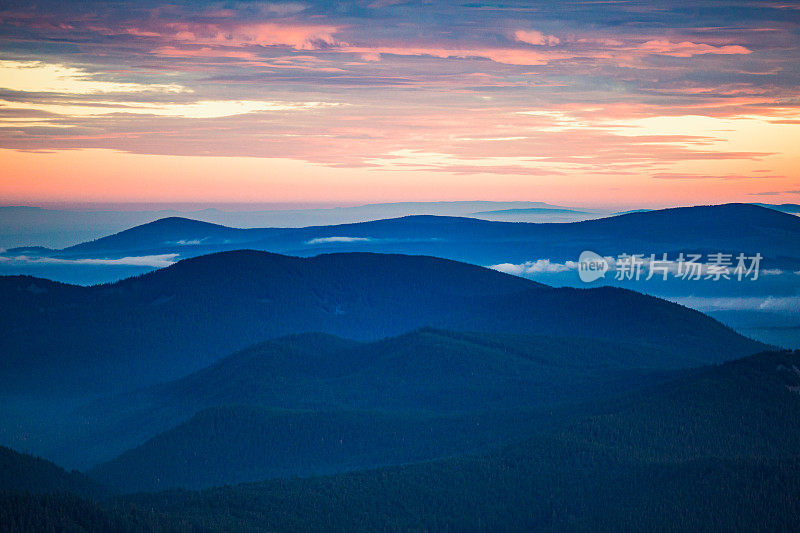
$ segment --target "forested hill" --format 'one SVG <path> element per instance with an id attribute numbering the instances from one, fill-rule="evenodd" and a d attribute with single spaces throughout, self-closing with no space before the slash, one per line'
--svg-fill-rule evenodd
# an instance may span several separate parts
<path id="1" fill-rule="evenodd" d="M 552 416 L 540 416 L 560 405 L 602 400 L 673 376 L 673 354 L 638 345 L 579 339 L 523 335 L 460 333 L 426 328 L 373 343 L 351 343 L 321 334 L 299 335 L 259 344 L 226 357 L 211 366 L 186 377 L 137 392 L 102 399 L 85 408 L 77 425 L 95 429 L 77 446 L 88 463 L 106 462 L 90 472 L 105 482 L 127 490 L 154 490 L 174 487 L 195 488 L 275 477 L 351 470 L 466 453 L 519 440 L 552 423 Z"/>
<path id="2" fill-rule="evenodd" d="M 399 530 L 463 530 L 596 531 L 644 530 L 793 531 L 800 508 L 800 463 L 797 456 L 800 438 L 799 352 L 767 353 L 709 369 L 635 396 L 638 402 L 623 401 L 589 408 L 584 419 L 497 453 L 395 468 L 309 479 L 243 485 L 202 491 L 138 496 L 133 501 L 216 527 L 282 530 L 368 531 L 387 527 Z"/>
<path id="3" fill-rule="evenodd" d="M 3 313 L 0 322 L 0 346 L 4 354 L 0 391 L 120 391 L 178 377 L 205 366 L 235 350 L 260 341 L 294 333 L 318 331 L 356 339 L 371 340 L 403 333 L 422 326 L 490 332 L 569 335 L 637 342 L 673 352 L 678 359 L 698 364 L 752 353 L 764 348 L 703 315 L 672 303 L 620 289 L 557 289 L 477 266 L 432 257 L 353 253 L 301 258 L 254 251 L 234 251 L 189 259 L 155 272 L 111 284 L 91 287 L 75 287 L 27 277 L 0 277 L 0 297 Z"/>

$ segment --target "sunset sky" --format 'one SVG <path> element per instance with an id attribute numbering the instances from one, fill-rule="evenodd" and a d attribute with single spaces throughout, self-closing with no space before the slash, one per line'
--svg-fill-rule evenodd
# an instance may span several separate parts
<path id="1" fill-rule="evenodd" d="M 662 206 L 734 201 L 800 204 L 800 2 L 700 0 L 685 1 L 409 2 L 386 0 L 327 2 L 69 2 L 3 1 L 0 5 L 0 205 L 37 205 L 55 202 L 361 202 L 415 200 L 533 200 L 568 205 Z"/>

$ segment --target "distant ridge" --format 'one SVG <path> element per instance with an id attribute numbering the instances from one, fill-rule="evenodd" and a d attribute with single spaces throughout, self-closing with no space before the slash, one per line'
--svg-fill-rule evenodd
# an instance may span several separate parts
<path id="1" fill-rule="evenodd" d="M 627 213 L 605 218 L 568 223 L 547 223 L 501 222 L 462 217 L 419 215 L 346 224 L 292 228 L 239 229 L 174 217 L 160 220 L 62 250 L 41 253 L 57 259 L 105 258 L 171 254 L 181 258 L 246 248 L 299 256 L 307 256 L 333 252 L 373 252 L 436 256 L 482 265 L 523 262 L 544 258 L 560 262 L 576 260 L 582 250 L 589 249 L 604 255 L 689 251 L 761 253 L 767 260 L 800 263 L 800 252 L 795 244 L 800 238 L 800 218 L 768 208 L 749 204 L 725 204 L 713 206 L 700 206 Z"/>
<path id="2" fill-rule="evenodd" d="M 469 217 L 471 213 L 498 209 L 563 207 L 539 202 L 458 201 L 454 202 L 407 202 L 338 207 L 319 207 L 285 204 L 232 204 L 206 208 L 189 204 L 158 207 L 146 204 L 128 207 L 122 211 L 116 211 L 112 208 L 90 207 L 63 209 L 18 206 L 0 206 L 0 247 L 10 248 L 37 245 L 58 249 L 93 240 L 139 225 L 166 217 L 175 216 L 238 228 L 285 227 L 313 226 L 359 222 L 416 214 L 432 214 Z"/>
<path id="3" fill-rule="evenodd" d="M 167 217 L 123 231 L 119 233 L 88 242 L 69 247 L 63 250 L 66 254 L 72 254 L 99 249 L 106 251 L 126 251 L 133 252 L 140 248 L 197 245 L 205 241 L 214 242 L 246 235 L 252 230 L 243 230 L 181 217 Z"/>
<path id="4" fill-rule="evenodd" d="M 800 204 L 787 203 L 781 204 L 755 203 L 752 204 L 762 207 L 768 208 L 787 213 L 794 214 L 800 214 Z"/>
<path id="5" fill-rule="evenodd" d="M 509 215 L 532 214 L 541 214 L 545 213 L 550 214 L 562 214 L 566 213 L 575 214 L 589 214 L 584 211 L 562 208 L 552 207 L 554 208 L 526 208 L 508 209 L 489 211 L 482 211 L 474 213 L 474 215 Z"/>

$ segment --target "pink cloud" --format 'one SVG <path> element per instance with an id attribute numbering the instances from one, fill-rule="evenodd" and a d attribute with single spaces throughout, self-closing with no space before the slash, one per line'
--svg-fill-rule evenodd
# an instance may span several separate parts
<path id="1" fill-rule="evenodd" d="M 722 54 L 726 55 L 745 54 L 750 54 L 752 51 L 742 46 L 736 45 L 715 46 L 707 44 L 686 41 L 675 43 L 665 40 L 650 40 L 638 46 L 638 50 L 646 53 L 671 56 L 676 57 L 691 57 L 696 55 L 711 54 Z"/>
<path id="2" fill-rule="evenodd" d="M 537 46 L 554 46 L 560 44 L 572 45 L 555 49 L 531 49 L 508 47 L 484 47 L 479 45 L 460 48 L 454 48 L 435 44 L 419 46 L 395 45 L 353 45 L 335 46 L 334 50 L 359 54 L 365 61 L 378 61 L 383 54 L 406 56 L 427 56 L 444 59 L 456 59 L 479 58 L 488 59 L 496 63 L 523 66 L 542 66 L 558 60 L 579 59 L 608 60 L 626 66 L 638 66 L 638 59 L 648 55 L 663 55 L 677 57 L 689 57 L 706 54 L 725 55 L 741 55 L 753 53 L 749 49 L 739 45 L 713 45 L 688 41 L 674 42 L 667 40 L 652 39 L 643 43 L 627 44 L 620 40 L 602 38 L 569 40 L 563 41 L 557 37 L 534 30 L 518 30 L 513 34 L 518 41 Z"/>
<path id="3" fill-rule="evenodd" d="M 177 40 L 191 42 L 197 44 L 224 44 L 234 46 L 252 45 L 269 46 L 290 46 L 296 49 L 311 50 L 322 46 L 335 44 L 334 34 L 340 29 L 336 26 L 322 25 L 298 24 L 289 21 L 280 23 L 266 22 L 248 24 L 194 23 L 174 22 L 163 25 L 166 31 L 161 37 L 171 37 Z"/>
<path id="4" fill-rule="evenodd" d="M 265 22 L 244 22 L 232 20 L 224 20 L 217 22 L 196 22 L 164 21 L 156 19 L 132 26 L 125 26 L 121 28 L 110 26 L 91 26 L 86 29 L 107 35 L 128 35 L 159 40 L 165 44 L 182 43 L 190 43 L 196 45 L 221 45 L 235 47 L 241 47 L 250 45 L 263 46 L 287 46 L 299 50 L 313 50 L 337 44 L 336 33 L 340 31 L 340 26 L 306 23 L 301 23 L 288 19 Z"/>
<path id="5" fill-rule="evenodd" d="M 557 37 L 552 35 L 546 35 L 539 31 L 533 30 L 519 30 L 514 33 L 515 38 L 519 41 L 534 45 L 544 45 L 553 46 L 559 44 L 561 40 Z"/>
<path id="6" fill-rule="evenodd" d="M 252 59 L 256 58 L 255 54 L 242 50 L 235 50 L 207 47 L 187 49 L 181 49 L 170 46 L 165 46 L 153 50 L 152 53 L 158 55 L 170 57 L 184 57 L 188 58 L 192 57 L 205 58 L 225 58 L 248 59 Z"/>
<path id="7" fill-rule="evenodd" d="M 746 178 L 722 173 L 715 175 L 667 174 L 670 165 L 678 161 L 717 160 L 757 160 L 771 154 L 705 149 L 710 138 L 687 135 L 652 135 L 630 136 L 597 126 L 563 123 L 559 117 L 513 114 L 516 107 L 459 105 L 455 103 L 444 108 L 428 108 L 411 98 L 407 101 L 387 101 L 380 110 L 363 106 L 341 107 L 305 113 L 277 112 L 268 116 L 256 113 L 220 118 L 186 120 L 178 117 L 149 117 L 117 115 L 113 118 L 95 117 L 65 119 L 77 128 L 71 132 L 50 132 L 37 128 L 7 131 L 2 144 L 6 148 L 33 149 L 106 148 L 139 153 L 182 155 L 214 155 L 272 157 L 297 159 L 332 167 L 370 167 L 399 170 L 415 168 L 460 175 L 481 174 L 532 176 L 595 174 L 656 177 L 655 183 L 667 183 L 671 180 L 696 180 L 697 185 Z M 584 111 L 602 121 L 611 110 L 595 110 Z M 754 172 L 753 176 L 775 178 L 776 174 Z M 424 154 L 416 161 L 405 154 Z M 424 157 L 429 153 L 438 155 L 432 158 Z"/>
<path id="8" fill-rule="evenodd" d="M 485 49 L 481 48 L 469 49 L 458 49 L 430 47 L 377 46 L 373 47 L 365 46 L 344 46 L 336 48 L 340 51 L 359 54 L 364 60 L 375 61 L 380 59 L 381 55 L 386 54 L 404 56 L 429 56 L 443 59 L 456 58 L 462 59 L 469 58 L 477 58 L 488 59 L 497 63 L 526 66 L 545 65 L 551 60 L 559 57 L 554 54 L 531 50 L 515 49 Z"/>

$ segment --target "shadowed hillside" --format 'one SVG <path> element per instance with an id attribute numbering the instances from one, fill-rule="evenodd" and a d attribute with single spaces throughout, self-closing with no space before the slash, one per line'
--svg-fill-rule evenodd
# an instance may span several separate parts
<path id="1" fill-rule="evenodd" d="M 230 406 L 205 409 L 183 424 L 159 435 L 113 460 L 89 471 L 91 477 L 125 492 L 155 491 L 178 487 L 195 489 L 275 478 L 305 477 L 430 460 L 435 458 L 487 450 L 531 434 L 539 425 L 541 416 L 523 412 L 473 413 L 458 415 L 427 415 L 416 413 L 365 411 L 286 411 L 247 406 Z M 524 422 L 530 429 L 520 431 L 519 424 Z"/>
<path id="2" fill-rule="evenodd" d="M 253 480 L 253 472 L 262 472 L 262 480 L 298 468 L 293 450 L 288 456 L 270 455 L 268 467 L 263 465 L 264 450 L 276 448 L 271 442 L 296 440 L 295 447 L 306 449 L 305 439 L 323 444 L 344 439 L 347 443 L 370 441 L 374 444 L 368 453 L 347 445 L 318 466 L 323 471 L 352 470 L 357 466 L 393 464 L 471 451 L 491 442 L 498 444 L 510 442 L 552 423 L 544 414 L 557 406 L 608 397 L 664 379 L 672 365 L 670 354 L 638 346 L 592 340 L 510 335 L 467 334 L 425 329 L 375 343 L 357 344 L 319 334 L 295 336 L 263 343 L 228 356 L 213 365 L 184 378 L 147 389 L 98 401 L 82 410 L 83 416 L 77 424 L 88 432 L 75 447 L 86 457 L 108 458 L 110 450 L 122 451 L 166 430 L 150 442 L 100 468 L 102 479 L 110 482 L 116 476 L 107 472 L 134 471 L 151 479 L 174 479 L 177 487 L 205 486 L 221 478 L 225 463 L 230 468 L 225 482 Z M 323 423 L 313 437 L 295 430 L 317 416 L 342 420 L 342 429 Z M 204 462 L 188 464 L 183 458 L 197 455 L 196 437 L 203 433 L 211 448 L 200 456 L 213 467 L 206 471 Z M 324 448 L 307 454 L 309 464 L 330 452 Z M 204 407 L 212 411 L 174 429 Z M 284 420 L 294 431 L 278 424 L 270 430 L 270 420 Z M 229 458 L 215 463 L 211 449 Z M 252 410 L 243 406 L 260 406 L 271 411 Z M 230 434 L 237 434 L 236 444 L 230 443 Z M 301 472 L 318 472 L 305 465 Z"/>
<path id="3" fill-rule="evenodd" d="M 0 494 L 4 491 L 18 491 L 28 493 L 71 493 L 79 496 L 94 497 L 107 494 L 108 490 L 99 484 L 76 471 L 68 472 L 52 463 L 43 459 L 17 452 L 6 447 L 0 446 Z"/>
<path id="4" fill-rule="evenodd" d="M 534 437 L 494 452 L 402 466 L 304 479 L 287 479 L 216 488 L 198 492 L 180 491 L 117 497 L 98 505 L 74 496 L 32 497 L 9 492 L 0 497 L 0 514 L 6 523 L 19 519 L 63 528 L 78 516 L 92 521 L 117 520 L 119 529 L 130 522 L 191 530 L 305 531 L 444 530 L 613 531 L 626 530 L 659 530 L 792 531 L 800 508 L 800 465 L 798 461 L 800 402 L 800 352 L 766 352 L 722 365 L 704 368 L 619 398 L 574 408 L 557 427 L 540 431 Z M 219 410 L 206 412 L 188 424 L 201 432 L 209 423 L 225 425 L 228 418 Z M 304 424 L 287 430 L 324 433 L 326 421 L 309 414 Z M 207 444 L 201 444 L 197 454 L 186 461 L 203 461 Z M 255 408 L 248 416 L 273 415 Z M 303 462 L 307 456 L 298 450 L 296 459 Z M 329 422 L 342 428 L 342 420 Z"/>
<path id="5" fill-rule="evenodd" d="M 322 478 L 252 484 L 193 493 L 168 493 L 137 497 L 135 501 L 219 527 L 253 527 L 259 530 L 310 530 L 365 531 L 388 526 L 402 530 L 610 530 L 791 530 L 800 507 L 800 466 L 798 462 L 800 398 L 797 394 L 800 351 L 763 354 L 699 372 L 619 402 L 589 408 L 582 422 L 568 422 L 560 429 L 494 454 Z"/>

